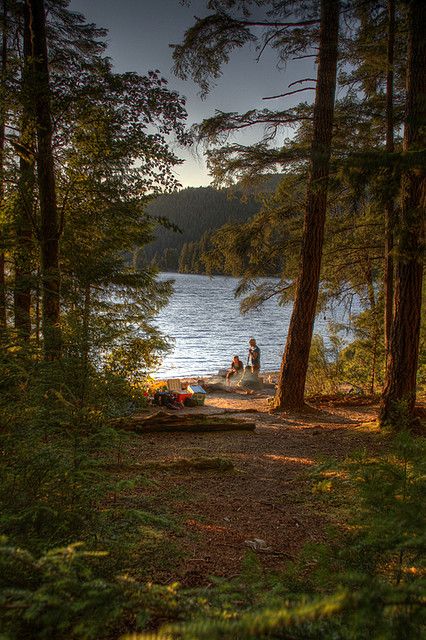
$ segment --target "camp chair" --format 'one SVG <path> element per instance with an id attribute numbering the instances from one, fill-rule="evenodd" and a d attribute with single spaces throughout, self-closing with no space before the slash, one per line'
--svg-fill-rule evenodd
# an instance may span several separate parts
<path id="1" fill-rule="evenodd" d="M 167 380 L 166 381 L 168 390 L 171 391 L 177 392 L 181 392 L 182 388 L 181 380 L 179 379 L 169 379 Z"/>

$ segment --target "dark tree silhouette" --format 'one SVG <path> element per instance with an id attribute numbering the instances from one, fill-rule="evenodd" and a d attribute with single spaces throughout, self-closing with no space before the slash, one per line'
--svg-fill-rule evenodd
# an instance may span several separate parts
<path id="1" fill-rule="evenodd" d="M 2 91 L 3 97 L 0 109 L 0 203 L 3 204 L 4 192 L 4 158 L 5 136 L 6 112 L 4 96 L 5 90 L 5 81 L 7 65 L 7 54 L 8 50 L 7 39 L 7 20 L 8 16 L 7 9 L 7 2 L 4 0 L 2 16 L 3 21 L 1 70 L 2 78 Z M 5 262 L 4 239 L 0 232 L 0 331 L 4 331 L 7 325 L 6 306 L 6 291 Z"/>
<path id="2" fill-rule="evenodd" d="M 52 148 L 52 128 L 49 75 L 46 33 L 46 24 L 44 0 L 27 0 L 29 12 L 29 25 L 31 37 L 33 72 L 33 94 L 37 141 L 37 167 L 41 221 L 40 230 L 43 316 L 43 338 L 45 359 L 51 360 L 59 357 L 61 349 L 60 312 L 60 288 L 59 243 L 60 232 L 58 216 L 54 167 Z"/>
<path id="3" fill-rule="evenodd" d="M 416 163 L 416 154 L 425 148 L 426 94 L 426 42 L 423 29 L 426 22 L 426 4 L 421 0 L 412 0 L 409 4 L 408 49 L 408 58 L 406 82 L 407 97 L 404 130 L 403 151 L 410 165 L 402 179 L 402 199 L 399 226 L 399 240 L 397 251 L 394 305 L 394 313 L 382 406 L 380 415 L 382 423 L 390 423 L 396 426 L 403 404 L 409 415 L 413 417 L 416 394 L 416 377 L 419 351 L 425 224 L 426 170 L 420 159 Z"/>
<path id="4" fill-rule="evenodd" d="M 32 57 L 29 6 L 26 2 L 23 7 L 24 16 L 23 51 L 23 62 L 21 82 L 22 112 L 20 126 L 20 148 L 18 190 L 15 212 L 15 236 L 14 258 L 15 270 L 14 293 L 14 323 L 19 336 L 24 340 L 29 340 L 31 332 L 31 291 L 32 287 L 31 276 L 31 255 L 33 230 L 31 220 L 31 215 L 33 207 L 35 179 L 34 137 L 32 119 L 32 109 L 30 96 L 32 88 Z"/>
<path id="5" fill-rule="evenodd" d="M 385 339 L 385 351 L 389 351 L 392 322 L 394 289 L 394 261 L 393 257 L 394 237 L 394 200 L 392 196 L 387 199 L 385 206 L 385 254 L 384 277 L 384 296 L 385 300 L 384 309 Z M 389 154 L 394 152 L 394 107 L 393 103 L 394 81 L 394 69 L 395 23 L 395 0 L 388 0 L 388 31 L 387 54 L 386 87 L 386 150 Z"/>

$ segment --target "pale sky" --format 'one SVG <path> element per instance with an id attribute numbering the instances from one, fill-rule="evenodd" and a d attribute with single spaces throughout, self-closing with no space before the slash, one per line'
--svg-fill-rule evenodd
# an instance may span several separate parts
<path id="1" fill-rule="evenodd" d="M 294 61 L 285 69 L 277 70 L 274 54 L 266 51 L 259 62 L 255 61 L 256 53 L 253 47 L 248 46 L 233 53 L 229 64 L 225 66 L 216 86 L 204 101 L 198 96 L 199 87 L 191 81 L 183 82 L 172 74 L 172 51 L 168 44 L 181 42 L 186 29 L 194 23 L 194 16 L 201 17 L 207 13 L 205 0 L 194 0 L 189 7 L 181 4 L 179 0 L 71 0 L 70 8 L 85 15 L 87 20 L 109 30 L 107 54 L 112 58 L 117 71 L 135 71 L 144 75 L 149 69 L 158 69 L 169 82 L 169 86 L 187 98 L 188 123 L 192 124 L 214 114 L 215 109 L 226 111 L 243 111 L 258 107 L 284 108 L 303 100 L 311 100 L 313 92 L 308 92 L 276 101 L 262 101 L 262 97 L 285 92 L 290 82 L 312 74 L 312 61 Z M 196 186 L 207 185 L 210 181 L 204 161 L 193 151 L 175 149 L 176 155 L 185 159 L 185 163 L 176 169 L 176 173 L 183 186 Z M 244 134 L 240 134 L 239 141 L 245 144 L 255 141 L 255 134 L 245 130 Z M 283 137 L 288 136 L 291 131 L 283 131 Z"/>

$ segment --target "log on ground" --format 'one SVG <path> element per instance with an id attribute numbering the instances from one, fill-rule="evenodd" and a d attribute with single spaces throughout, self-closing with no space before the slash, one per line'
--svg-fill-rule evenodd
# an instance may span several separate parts
<path id="1" fill-rule="evenodd" d="M 187 414 L 183 415 L 171 414 L 164 411 L 160 411 L 146 416 L 131 416 L 114 419 L 111 423 L 114 427 L 142 434 L 144 433 L 165 432 L 207 432 L 240 430 L 253 431 L 256 425 L 252 422 L 212 415 L 194 414 L 196 415 Z"/>

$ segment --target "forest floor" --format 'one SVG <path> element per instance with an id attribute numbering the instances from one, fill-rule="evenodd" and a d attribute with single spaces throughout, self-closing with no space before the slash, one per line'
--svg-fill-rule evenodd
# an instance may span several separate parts
<path id="1" fill-rule="evenodd" d="M 367 401 L 324 399 L 315 403 L 316 411 L 308 415 L 270 413 L 269 392 L 251 392 L 235 389 L 208 393 L 205 407 L 183 409 L 183 412 L 212 414 L 231 409 L 230 416 L 256 423 L 256 430 L 207 433 L 153 433 L 129 436 L 116 471 L 119 480 L 135 480 L 119 499 L 121 506 L 133 509 L 144 509 L 158 514 L 156 522 L 165 523 L 161 531 L 147 523 L 141 530 L 141 545 L 149 545 L 151 556 L 145 555 L 145 569 L 152 580 L 164 583 L 177 580 L 186 586 L 208 585 L 211 575 L 229 578 L 240 573 L 243 559 L 252 547 L 266 570 L 279 568 L 295 558 L 306 543 L 317 543 L 326 540 L 328 526 L 343 524 L 348 514 L 342 501 L 320 483 L 315 471 L 318 464 L 331 459 L 342 460 L 356 451 L 380 452 L 387 443 L 375 424 L 377 406 Z M 198 468 L 192 463 L 202 460 L 212 462 L 214 469 Z M 327 495 L 319 497 L 317 487 Z"/>

